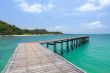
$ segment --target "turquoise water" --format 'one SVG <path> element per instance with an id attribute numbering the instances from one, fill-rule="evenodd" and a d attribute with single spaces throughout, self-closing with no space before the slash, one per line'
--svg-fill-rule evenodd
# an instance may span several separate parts
<path id="1" fill-rule="evenodd" d="M 62 55 L 60 55 L 72 63 L 84 70 L 88 73 L 110 73 L 110 44 L 109 46 L 110 40 L 110 35 L 103 35 L 99 34 L 101 35 L 88 35 L 90 36 L 90 40 L 89 43 L 86 44 L 72 50 L 70 49 L 69 53 L 68 51 L 67 53 L 66 48 L 64 44 L 65 53 Z M 16 47 L 19 42 L 34 42 L 42 40 L 47 40 L 61 38 L 65 38 L 75 36 L 77 35 L 49 35 L 47 36 L 32 36 L 12 37 L 13 36 L 7 37 L 0 37 L 0 72 L 1 72 L 8 60 L 12 54 Z M 57 44 L 58 53 L 60 53 L 60 46 L 61 48 L 60 44 Z M 49 49 L 52 50 L 53 50 L 53 46 L 49 46 Z"/>

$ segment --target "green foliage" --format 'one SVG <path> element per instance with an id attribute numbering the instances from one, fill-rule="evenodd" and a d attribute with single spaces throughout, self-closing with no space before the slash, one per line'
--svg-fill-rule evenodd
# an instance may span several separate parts
<path id="1" fill-rule="evenodd" d="M 56 32 L 49 32 L 49 34 L 63 34 L 63 33 L 58 31 Z"/>
<path id="2" fill-rule="evenodd" d="M 19 28 L 14 25 L 11 25 L 5 22 L 1 21 L 0 22 L 0 35 L 16 35 L 29 34 L 64 34 L 60 32 L 50 32 L 45 29 L 36 29 L 32 30 L 24 29 Z"/>
<path id="3" fill-rule="evenodd" d="M 17 35 L 23 34 L 22 29 L 19 28 L 13 25 L 9 25 L 8 23 L 1 21 L 0 22 L 0 35 L 6 35 L 19 34 Z"/>

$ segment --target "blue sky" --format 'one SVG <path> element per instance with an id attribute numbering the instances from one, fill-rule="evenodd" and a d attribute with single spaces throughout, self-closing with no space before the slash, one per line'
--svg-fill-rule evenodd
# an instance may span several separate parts
<path id="1" fill-rule="evenodd" d="M 85 33 L 93 34 L 91 33 L 95 34 L 99 33 L 100 34 L 106 33 L 110 33 L 110 0 L 0 0 L 0 20 L 2 20 L 14 25 L 15 25 L 21 28 L 35 29 L 36 28 L 44 28 L 50 31 L 61 31 L 65 33 L 78 33 L 87 34 Z"/>

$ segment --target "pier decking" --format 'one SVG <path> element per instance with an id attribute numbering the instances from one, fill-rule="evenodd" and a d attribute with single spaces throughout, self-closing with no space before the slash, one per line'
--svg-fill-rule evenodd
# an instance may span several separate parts
<path id="1" fill-rule="evenodd" d="M 88 42 L 89 42 L 89 36 L 81 36 L 79 37 L 74 37 L 61 39 L 48 40 L 44 41 L 39 41 L 39 43 L 44 44 L 46 43 L 47 44 L 47 48 L 50 46 L 48 45 L 53 45 L 54 49 L 54 52 L 57 53 L 57 46 L 56 48 L 57 43 L 60 43 L 61 45 L 61 54 L 65 53 L 64 52 L 63 43 L 66 42 L 66 47 L 68 52 L 70 47 L 72 49 L 79 47 L 79 46 Z M 69 43 L 70 41 L 70 45 Z"/>
<path id="2" fill-rule="evenodd" d="M 73 49 L 74 47 L 78 48 L 77 47 L 89 41 L 89 36 L 83 36 L 79 37 L 75 37 L 62 39 L 58 39 L 52 40 L 42 41 L 30 43 L 20 43 L 16 49 L 8 63 L 2 72 L 5 73 L 83 73 L 85 72 L 74 65 L 64 59 L 60 56 L 56 54 L 57 52 L 56 42 L 57 43 L 61 43 L 61 54 L 63 54 L 63 42 L 64 42 L 68 43 L 66 45 L 67 51 L 70 50 L 67 48 L 71 47 Z M 49 45 L 53 45 L 54 47 L 54 52 L 49 51 L 48 48 Z M 47 44 L 47 48 L 42 46 L 41 44 L 42 44 L 45 43 Z M 71 43 L 70 45 L 69 43 L 70 41 Z"/>
<path id="3" fill-rule="evenodd" d="M 84 73 L 83 71 L 74 66 L 68 62 L 66 61 L 62 58 L 56 54 L 50 51 L 46 48 L 45 48 L 41 45 L 38 43 L 20 43 L 16 49 L 12 57 L 9 62 L 6 66 L 3 72 L 4 73 Z"/>
<path id="4" fill-rule="evenodd" d="M 89 36 L 80 36 L 76 37 L 73 37 L 60 39 L 49 40 L 41 41 L 37 42 L 39 43 L 43 44 L 42 43 L 55 42 L 61 41 L 74 40 L 87 40 L 88 41 L 89 40 Z"/>

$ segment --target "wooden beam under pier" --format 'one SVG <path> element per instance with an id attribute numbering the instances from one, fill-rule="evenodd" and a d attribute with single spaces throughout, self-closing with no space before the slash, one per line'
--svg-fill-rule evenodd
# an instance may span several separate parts
<path id="1" fill-rule="evenodd" d="M 80 37 L 75 37 L 62 39 L 57 39 L 45 41 L 39 41 L 39 43 L 47 43 L 47 47 L 48 49 L 49 45 L 53 45 L 54 47 L 54 52 L 57 53 L 57 49 L 56 44 L 59 43 L 61 44 L 61 53 L 62 55 L 64 50 L 63 47 L 63 42 L 66 42 L 66 48 L 68 52 L 69 50 L 69 46 L 71 49 L 76 48 L 87 42 L 89 40 L 89 36 L 82 36 Z M 70 44 L 68 43 L 71 42 Z"/>

